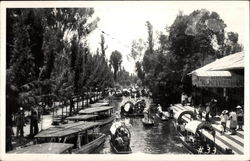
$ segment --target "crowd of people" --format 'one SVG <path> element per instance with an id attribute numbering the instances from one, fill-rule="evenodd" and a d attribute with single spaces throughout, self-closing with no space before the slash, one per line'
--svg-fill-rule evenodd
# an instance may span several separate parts
<path id="1" fill-rule="evenodd" d="M 39 121 L 39 115 L 37 110 L 33 108 L 32 107 L 30 115 L 28 121 L 26 116 L 25 118 L 25 112 L 23 108 L 24 107 L 20 107 L 18 111 L 15 115 L 14 120 L 11 122 L 14 122 L 16 126 L 16 133 L 14 133 L 12 126 L 8 125 L 5 127 L 7 128 L 6 133 L 6 151 L 14 150 L 13 149 L 13 147 L 12 142 L 14 137 L 20 140 L 25 137 L 24 132 L 24 127 L 28 124 L 30 124 L 30 133 L 28 136 L 29 138 L 33 138 L 39 131 L 38 123 Z"/>
<path id="2" fill-rule="evenodd" d="M 226 131 L 227 133 L 227 123 L 229 123 L 229 127 L 231 134 L 232 135 L 236 135 L 236 131 L 243 131 L 244 118 L 244 114 L 242 106 L 238 105 L 235 109 L 231 109 L 230 111 L 226 110 L 223 110 L 220 115 L 221 129 L 221 134 L 224 134 Z M 205 110 L 205 121 L 211 122 L 215 115 L 213 110 L 217 107 L 215 107 L 217 102 L 217 100 L 216 99 L 212 99 L 208 104 L 205 109 L 200 104 L 197 109 L 196 107 L 194 112 L 196 113 L 198 119 L 202 120 L 203 118 L 203 113 Z M 238 130 L 237 128 L 238 126 Z"/>

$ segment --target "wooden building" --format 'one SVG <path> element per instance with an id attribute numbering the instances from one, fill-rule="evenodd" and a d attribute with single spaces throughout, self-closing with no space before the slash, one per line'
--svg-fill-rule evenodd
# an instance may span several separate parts
<path id="1" fill-rule="evenodd" d="M 218 100 L 218 108 L 222 110 L 223 109 L 230 109 L 236 107 L 237 104 L 244 105 L 244 52 L 237 52 L 239 53 L 232 54 L 219 59 L 213 62 L 191 72 L 192 78 L 192 84 L 194 88 L 193 93 L 194 100 L 196 105 L 201 104 L 205 105 L 208 102 L 213 98 Z M 224 105 L 226 107 L 220 107 Z"/>

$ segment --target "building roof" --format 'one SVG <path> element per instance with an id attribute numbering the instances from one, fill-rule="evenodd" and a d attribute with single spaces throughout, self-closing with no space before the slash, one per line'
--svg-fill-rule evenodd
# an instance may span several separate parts
<path id="1" fill-rule="evenodd" d="M 244 52 L 237 52 L 239 53 L 232 54 L 216 60 L 213 62 L 202 67 L 191 72 L 190 74 L 193 74 L 198 76 L 211 77 L 216 77 L 220 76 L 227 77 L 231 77 L 232 75 L 233 74 L 229 71 L 235 69 L 244 69 Z"/>
<path id="2" fill-rule="evenodd" d="M 214 67 L 213 66 L 211 70 L 215 71 L 216 70 L 225 70 L 240 69 L 244 69 L 244 52 L 240 52 L 230 55 L 224 57 L 218 60 L 217 61 L 216 65 Z"/>

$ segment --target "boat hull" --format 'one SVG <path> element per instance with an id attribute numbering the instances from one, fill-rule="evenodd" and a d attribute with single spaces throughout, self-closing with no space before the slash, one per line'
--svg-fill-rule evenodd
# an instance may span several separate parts
<path id="1" fill-rule="evenodd" d="M 185 135 L 184 137 L 180 131 L 178 130 L 181 130 L 176 127 L 176 132 L 177 130 L 179 140 L 180 140 L 185 147 L 191 152 L 189 153 L 196 154 L 209 154 L 207 153 L 199 153 L 198 149 L 197 149 L 193 147 L 192 148 L 192 144 L 191 146 L 190 144 L 186 142 L 185 137 Z M 214 154 L 224 154 L 217 148 L 219 147 L 215 145 L 215 146 L 217 149 L 216 153 Z"/>
<path id="2" fill-rule="evenodd" d="M 111 148 L 114 153 L 119 154 L 128 154 L 132 153 L 132 151 L 130 147 L 127 148 L 130 148 L 126 151 L 118 151 L 112 142 L 110 141 Z"/>
<path id="3" fill-rule="evenodd" d="M 100 131 L 103 133 L 108 134 L 109 132 L 109 130 L 112 124 L 111 123 L 115 120 L 115 116 L 112 116 L 106 119 L 98 120 L 99 123 L 100 121 L 99 128 L 100 126 Z"/>
<path id="4" fill-rule="evenodd" d="M 150 119 L 148 120 L 144 118 L 142 118 L 142 122 L 144 126 L 153 126 L 154 124 L 154 120 Z"/>
<path id="5" fill-rule="evenodd" d="M 98 133 L 94 135 L 99 135 L 96 139 L 81 147 L 82 148 L 74 149 L 72 151 L 72 153 L 79 154 L 88 154 L 92 152 L 104 143 L 106 135 L 101 133 Z"/>
<path id="6" fill-rule="evenodd" d="M 126 117 L 143 117 L 143 113 L 136 113 L 132 114 L 124 113 L 123 115 Z"/>

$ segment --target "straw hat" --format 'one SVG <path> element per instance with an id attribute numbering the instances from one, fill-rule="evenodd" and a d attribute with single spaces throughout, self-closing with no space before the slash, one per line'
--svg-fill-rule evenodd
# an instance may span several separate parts
<path id="1" fill-rule="evenodd" d="M 239 104 L 236 108 L 237 109 L 241 109 L 242 108 Z"/>
<path id="2" fill-rule="evenodd" d="M 223 109 L 222 114 L 224 114 L 228 113 L 228 110 L 224 110 Z"/>

